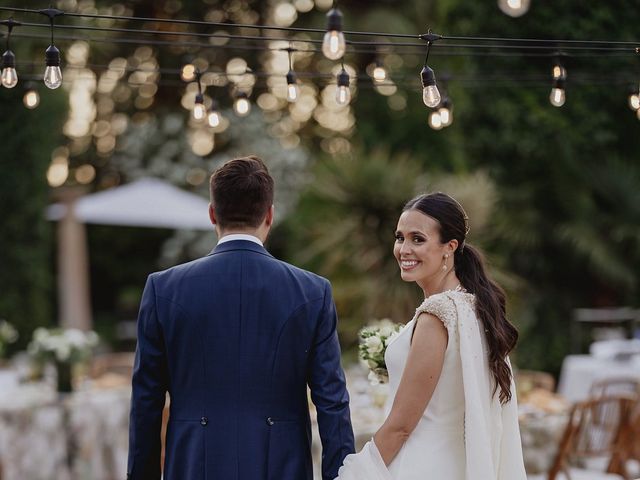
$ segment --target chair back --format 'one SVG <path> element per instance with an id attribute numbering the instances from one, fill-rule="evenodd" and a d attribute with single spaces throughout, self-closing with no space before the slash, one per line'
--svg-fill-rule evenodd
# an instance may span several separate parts
<path id="1" fill-rule="evenodd" d="M 635 397 L 618 395 L 595 398 L 575 404 L 572 408 L 567 426 L 561 440 L 556 458 L 548 476 L 548 480 L 554 480 L 560 471 L 569 477 L 568 469 L 570 464 L 575 463 L 579 460 L 604 459 L 607 466 L 606 472 L 619 474 L 626 479 L 625 461 L 627 457 L 627 444 L 631 413 L 638 400 Z"/>

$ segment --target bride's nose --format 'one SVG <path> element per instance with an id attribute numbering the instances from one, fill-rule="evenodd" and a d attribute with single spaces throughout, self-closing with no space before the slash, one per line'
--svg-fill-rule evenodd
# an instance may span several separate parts
<path id="1" fill-rule="evenodd" d="M 405 240 L 401 245 L 399 251 L 400 255 L 411 253 L 412 249 L 411 244 Z"/>

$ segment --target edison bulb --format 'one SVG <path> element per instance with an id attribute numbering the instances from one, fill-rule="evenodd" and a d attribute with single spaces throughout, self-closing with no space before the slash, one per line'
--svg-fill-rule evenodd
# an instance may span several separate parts
<path id="1" fill-rule="evenodd" d="M 423 88 L 423 101 L 425 105 L 431 108 L 438 106 L 441 100 L 441 96 L 439 91 L 436 85 L 428 85 Z"/>
<path id="2" fill-rule="evenodd" d="M 387 72 L 384 67 L 380 66 L 376 66 L 373 71 L 373 79 L 377 82 L 382 82 L 386 80 L 387 78 Z"/>
<path id="3" fill-rule="evenodd" d="M 551 91 L 550 96 L 550 101 L 552 105 L 556 107 L 560 107 L 564 104 L 566 99 L 565 90 L 561 88 L 554 87 Z"/>
<path id="4" fill-rule="evenodd" d="M 215 127 L 219 126 L 221 122 L 220 115 L 217 111 L 211 111 L 208 116 L 208 123 L 210 127 Z"/>
<path id="5" fill-rule="evenodd" d="M 6 67 L 2 70 L 1 77 L 1 81 L 2 85 L 6 88 L 14 88 L 18 82 L 18 78 L 17 73 L 15 68 L 11 67 Z"/>
<path id="6" fill-rule="evenodd" d="M 498 5 L 501 11 L 507 15 L 513 17 L 519 17 L 525 14 L 529 9 L 530 4 L 530 0 L 498 0 Z"/>
<path id="7" fill-rule="evenodd" d="M 44 82 L 46 86 L 50 89 L 56 89 L 60 87 L 62 83 L 62 74 L 61 70 L 59 66 L 47 66 L 45 70 L 44 77 Z"/>
<path id="8" fill-rule="evenodd" d="M 640 109 L 640 96 L 638 93 L 634 92 L 629 97 L 629 106 L 633 111 Z"/>
<path id="9" fill-rule="evenodd" d="M 193 116 L 195 120 L 201 120 L 205 117 L 206 111 L 204 104 L 200 103 L 196 103 L 193 110 Z"/>
<path id="10" fill-rule="evenodd" d="M 33 89 L 26 92 L 23 98 L 23 102 L 26 108 L 31 109 L 35 109 L 39 104 L 40 100 L 39 93 Z"/>
<path id="11" fill-rule="evenodd" d="M 566 70 L 563 66 L 559 65 L 554 65 L 553 69 L 552 70 L 552 75 L 554 80 L 562 79 L 565 80 L 567 75 Z"/>
<path id="12" fill-rule="evenodd" d="M 451 110 L 447 107 L 443 107 L 437 110 L 440 117 L 443 128 L 444 127 L 451 125 L 452 121 L 452 114 Z"/>
<path id="13" fill-rule="evenodd" d="M 336 96 L 336 100 L 339 105 L 348 105 L 351 99 L 351 94 L 350 90 L 348 86 L 339 86 L 337 89 Z"/>
<path id="14" fill-rule="evenodd" d="M 432 111 L 429 115 L 429 117 L 428 122 L 430 127 L 435 130 L 439 130 L 443 128 L 443 125 L 441 116 L 439 112 L 440 111 Z"/>
<path id="15" fill-rule="evenodd" d="M 242 117 L 248 115 L 250 111 L 251 105 L 248 99 L 244 96 L 239 96 L 234 103 L 234 110 L 237 115 Z"/>
<path id="16" fill-rule="evenodd" d="M 187 64 L 182 67 L 181 73 L 181 77 L 184 81 L 188 82 L 193 80 L 196 76 L 196 69 L 194 65 L 192 64 Z"/>
<path id="17" fill-rule="evenodd" d="M 299 88 L 297 84 L 293 83 L 294 84 L 288 84 L 287 87 L 287 100 L 290 102 L 295 102 L 297 99 L 299 95 Z"/>
<path id="18" fill-rule="evenodd" d="M 323 54 L 330 60 L 337 60 L 344 56 L 346 49 L 346 43 L 344 35 L 341 31 L 333 30 L 326 32 L 323 39 L 322 50 Z"/>

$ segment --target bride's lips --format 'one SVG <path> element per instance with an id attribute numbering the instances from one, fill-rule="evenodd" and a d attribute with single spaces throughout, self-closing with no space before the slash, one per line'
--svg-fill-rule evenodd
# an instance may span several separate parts
<path id="1" fill-rule="evenodd" d="M 416 260 L 402 260 L 399 262 L 401 270 L 406 272 L 414 269 L 422 262 L 420 262 Z"/>

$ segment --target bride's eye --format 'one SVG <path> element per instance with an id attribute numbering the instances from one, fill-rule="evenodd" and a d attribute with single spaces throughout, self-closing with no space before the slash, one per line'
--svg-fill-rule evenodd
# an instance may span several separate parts
<path id="1" fill-rule="evenodd" d="M 413 238 L 413 242 L 416 243 L 422 243 L 426 240 L 422 237 L 420 236 L 416 236 Z"/>
<path id="2" fill-rule="evenodd" d="M 396 242 L 402 242 L 404 239 L 402 235 L 400 234 L 395 234 L 395 238 Z"/>

